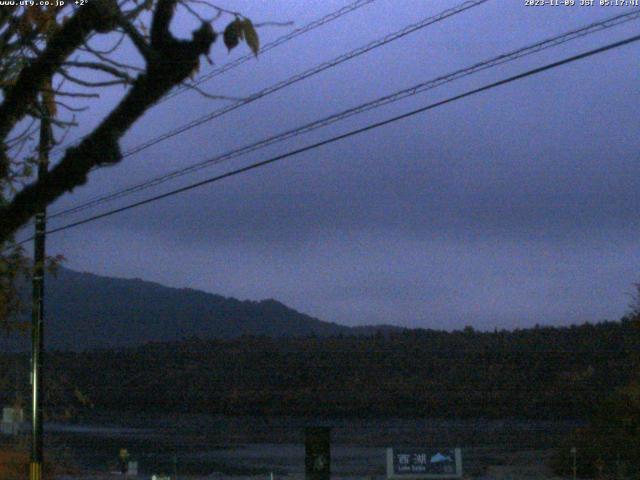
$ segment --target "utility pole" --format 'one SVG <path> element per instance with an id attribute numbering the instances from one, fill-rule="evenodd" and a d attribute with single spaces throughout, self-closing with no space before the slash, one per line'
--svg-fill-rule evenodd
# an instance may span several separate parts
<path id="1" fill-rule="evenodd" d="M 31 451 L 29 480 L 42 480 L 43 452 L 43 415 L 42 402 L 43 398 L 42 385 L 42 357 L 43 353 L 44 285 L 45 240 L 46 222 L 46 207 L 43 206 L 35 215 L 34 262 L 32 305 L 32 342 L 31 375 L 32 398 L 31 407 Z M 40 123 L 37 176 L 40 181 L 47 175 L 52 136 L 50 114 L 43 100 L 42 105 L 42 117 Z"/>

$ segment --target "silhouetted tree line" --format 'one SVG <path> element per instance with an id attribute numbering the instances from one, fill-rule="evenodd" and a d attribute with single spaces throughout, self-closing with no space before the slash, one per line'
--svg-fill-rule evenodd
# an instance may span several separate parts
<path id="1" fill-rule="evenodd" d="M 348 336 L 291 338 L 243 337 L 232 340 L 208 340 L 194 339 L 173 343 L 153 343 L 135 348 L 74 353 L 49 353 L 46 358 L 48 378 L 56 379 L 58 397 L 50 399 L 49 409 L 54 409 L 83 392 L 97 408 L 119 410 L 182 411 L 236 415 L 249 414 L 347 416 L 493 417 L 566 418 L 586 419 L 598 412 L 598 405 L 615 390 L 630 383 L 636 366 L 640 332 L 629 319 L 620 321 L 559 328 L 545 327 L 511 331 L 478 332 L 470 328 L 453 332 L 426 330 L 391 331 L 369 336 Z M 0 373 L 2 401 L 11 401 L 12 371 L 10 367 Z M 4 355 L 0 360 L 7 365 L 17 361 L 27 361 L 26 357 Z"/>

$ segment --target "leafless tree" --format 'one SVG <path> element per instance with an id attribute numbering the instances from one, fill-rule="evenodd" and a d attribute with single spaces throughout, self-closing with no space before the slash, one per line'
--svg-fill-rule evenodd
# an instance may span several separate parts
<path id="1" fill-rule="evenodd" d="M 118 142 L 137 120 L 159 100 L 178 85 L 189 86 L 189 79 L 209 55 L 212 46 L 219 36 L 214 27 L 221 22 L 225 25 L 223 36 L 227 48 L 233 48 L 243 39 L 256 55 L 259 47 L 257 34 L 251 21 L 238 12 L 230 11 L 201 0 L 80 0 L 80 6 L 65 5 L 59 0 L 49 0 L 49 6 L 1 6 L 0 11 L 0 87 L 2 91 L 0 108 L 0 320 L 16 310 L 18 305 L 15 293 L 15 280 L 28 269 L 22 249 L 13 242 L 13 235 L 39 211 L 79 185 L 86 184 L 91 169 L 120 162 L 122 158 Z M 43 177 L 33 178 L 37 157 L 36 145 L 42 119 L 50 122 L 52 143 L 59 143 L 69 129 L 76 125 L 76 114 L 92 105 L 107 88 L 124 87 L 122 96 L 96 127 L 76 144 L 64 151 Z M 197 25 L 188 38 L 180 38 L 171 31 L 177 17 Z M 135 50 L 135 57 L 123 61 L 122 49 Z"/>

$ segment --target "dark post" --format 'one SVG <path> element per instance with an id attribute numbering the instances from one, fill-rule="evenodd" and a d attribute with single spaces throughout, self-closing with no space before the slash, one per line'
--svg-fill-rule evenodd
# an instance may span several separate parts
<path id="1" fill-rule="evenodd" d="M 43 459 L 42 426 L 43 417 L 42 412 L 42 365 L 43 343 L 43 323 L 45 242 L 46 218 L 46 208 L 42 207 L 35 215 L 34 259 L 32 319 L 32 343 L 31 376 L 32 395 L 31 414 L 32 423 L 31 436 L 30 480 L 41 480 Z M 46 175 L 48 168 L 48 155 L 51 143 L 51 127 L 47 112 L 45 107 L 40 126 L 38 175 L 39 180 Z"/>
<path id="2" fill-rule="evenodd" d="M 330 465 L 331 461 L 330 448 L 330 427 L 307 427 L 305 431 L 305 480 L 329 480 L 331 474 Z"/>

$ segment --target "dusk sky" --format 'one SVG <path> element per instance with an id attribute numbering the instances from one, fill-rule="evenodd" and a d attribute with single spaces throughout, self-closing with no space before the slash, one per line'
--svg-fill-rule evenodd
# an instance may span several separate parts
<path id="1" fill-rule="evenodd" d="M 244 299 L 274 298 L 311 316 L 348 325 L 384 323 L 414 327 L 453 329 L 470 325 L 480 329 L 527 327 L 538 324 L 560 325 L 618 319 L 627 311 L 634 282 L 640 281 L 640 135 L 640 45 L 636 43 L 534 76 L 202 188 L 49 236 L 48 252 L 66 255 L 68 268 L 110 276 L 145 279 L 176 287 L 187 287 Z M 634 7 L 525 7 L 525 0 L 493 0 L 381 47 L 125 159 L 120 165 L 92 172 L 88 183 L 49 208 L 51 213 L 119 189 L 506 52 L 625 11 Z M 202 84 L 204 91 L 241 98 L 461 2 L 451 0 L 378 0 Z M 640 33 L 640 21 L 633 21 L 435 89 L 299 137 L 78 214 L 50 220 L 53 228 L 273 156 L 428 104 L 482 85 Z M 350 2 L 346 1 L 221 1 L 217 4 L 243 12 L 255 22 L 294 21 L 294 26 L 259 28 L 262 45 Z M 230 103 L 186 92 L 156 106 L 126 135 L 123 150 Z M 71 137 L 90 131 L 124 90 L 120 87 L 109 90 L 80 117 L 82 125 Z M 249 52 L 245 44 L 228 54 L 221 40 L 214 45 L 211 57 L 218 66 Z M 182 12 L 175 32 L 192 26 Z M 215 68 L 204 62 L 200 74 Z"/>

